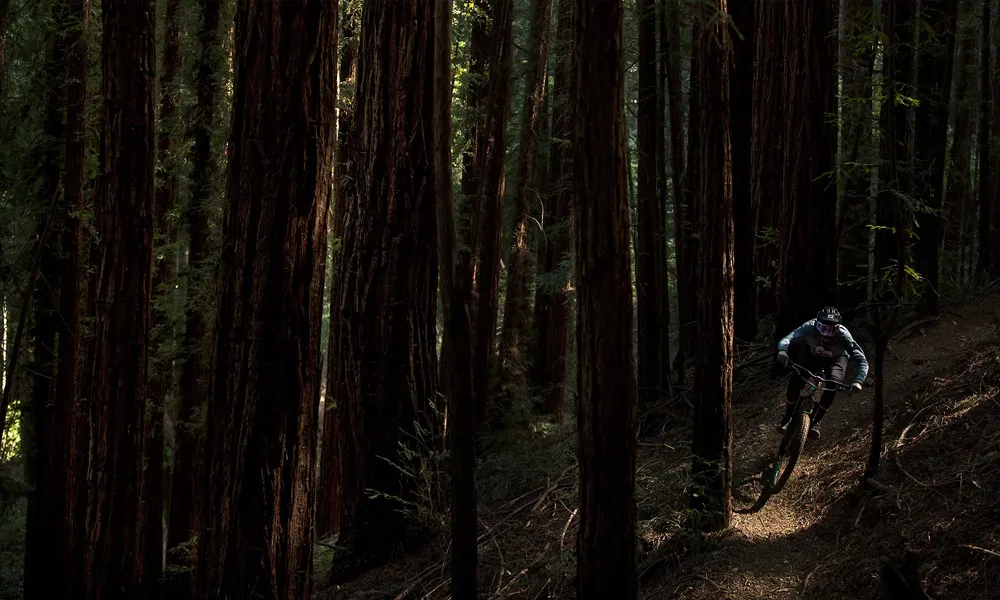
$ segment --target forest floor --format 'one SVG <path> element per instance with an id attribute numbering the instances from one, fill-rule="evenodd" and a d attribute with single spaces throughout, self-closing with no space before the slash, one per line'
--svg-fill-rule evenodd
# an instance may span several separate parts
<path id="1" fill-rule="evenodd" d="M 640 439 L 636 496 L 638 526 L 642 539 L 639 557 L 640 598 L 703 600 L 795 599 L 837 600 L 881 597 L 878 575 L 882 561 L 915 551 L 926 573 L 925 588 L 935 600 L 1000 598 L 1000 419 L 1000 297 L 994 295 L 946 310 L 936 321 L 913 324 L 891 342 L 885 363 L 885 432 L 878 490 L 859 485 L 869 451 L 872 387 L 853 397 L 841 396 L 824 422 L 822 439 L 809 442 L 786 488 L 756 514 L 737 514 L 729 531 L 706 536 L 685 529 L 690 412 L 678 403 L 666 428 Z M 540 426 L 480 468 L 480 580 L 481 598 L 574 598 L 577 488 L 573 423 L 560 428 Z M 784 380 L 770 379 L 768 362 L 743 353 L 736 362 L 759 366 L 739 369 L 734 384 L 734 505 L 747 508 L 759 494 L 759 474 L 780 441 L 775 427 L 783 407 Z M 317 600 L 376 598 L 448 598 L 447 540 L 444 536 L 417 555 L 405 556 L 339 589 L 322 585 L 332 557 L 323 546 L 317 556 Z"/>

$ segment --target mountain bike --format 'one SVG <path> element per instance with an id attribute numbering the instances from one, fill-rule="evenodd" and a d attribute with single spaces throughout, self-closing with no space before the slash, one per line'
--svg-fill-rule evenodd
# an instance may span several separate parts
<path id="1" fill-rule="evenodd" d="M 769 496 L 779 493 L 787 482 L 806 443 L 813 413 L 818 405 L 824 392 L 831 391 L 852 391 L 851 386 L 821 377 L 821 376 L 790 360 L 789 365 L 798 376 L 803 378 L 805 382 L 782 439 L 776 457 L 768 469 L 764 471 L 762 478 L 765 494 Z"/>

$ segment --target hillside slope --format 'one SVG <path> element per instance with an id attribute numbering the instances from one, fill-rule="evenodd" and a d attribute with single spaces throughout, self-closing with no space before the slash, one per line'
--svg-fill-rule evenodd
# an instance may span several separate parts
<path id="1" fill-rule="evenodd" d="M 926 591 L 934 598 L 1000 598 L 1000 536 L 1000 472 L 1000 424 L 995 417 L 1000 405 L 1000 305 L 994 297 L 941 317 L 937 322 L 913 329 L 910 337 L 894 342 L 885 362 L 886 423 L 882 464 L 878 480 L 888 488 L 880 492 L 859 489 L 858 483 L 868 455 L 872 401 L 870 389 L 853 398 L 841 398 L 824 423 L 822 439 L 809 443 L 788 486 L 757 514 L 737 515 L 731 532 L 681 569 L 663 573 L 647 590 L 645 598 L 723 599 L 773 598 L 850 599 L 879 597 L 878 574 L 883 557 L 896 562 L 908 549 L 917 553 L 927 574 Z M 771 403 L 745 402 L 736 411 L 736 462 L 738 474 L 759 473 L 778 440 L 774 427 L 780 410 L 780 385 L 769 385 Z M 758 490 L 751 481 L 740 488 L 743 504 L 751 504 Z"/>
<path id="2" fill-rule="evenodd" d="M 737 515 L 730 531 L 706 537 L 683 530 L 689 437 L 687 419 L 677 416 L 655 437 L 640 442 L 636 501 L 642 547 L 639 555 L 642 599 L 731 600 L 802 598 L 825 600 L 881 597 L 878 574 L 883 556 L 894 560 L 908 550 L 915 551 L 927 573 L 926 587 L 932 598 L 981 599 L 1000 597 L 1000 526 L 1000 422 L 991 417 L 1000 410 L 1000 298 L 990 297 L 947 313 L 938 320 L 909 329 L 905 337 L 893 341 L 885 363 L 886 423 L 880 493 L 858 488 L 868 451 L 872 399 L 870 388 L 852 398 L 841 397 L 824 423 L 822 440 L 810 441 L 787 488 L 755 515 Z M 574 592 L 576 514 L 575 443 L 571 425 L 559 432 L 545 427 L 481 469 L 482 527 L 480 554 L 481 598 L 573 598 Z M 736 381 L 735 434 L 736 505 L 749 507 L 760 489 L 755 479 L 780 441 L 774 427 L 783 408 L 783 381 L 770 380 L 763 364 L 754 372 L 743 368 Z M 341 589 L 323 589 L 321 580 L 330 555 L 319 556 L 317 598 L 447 598 L 447 541 L 443 539 L 417 556 L 405 557 Z"/>

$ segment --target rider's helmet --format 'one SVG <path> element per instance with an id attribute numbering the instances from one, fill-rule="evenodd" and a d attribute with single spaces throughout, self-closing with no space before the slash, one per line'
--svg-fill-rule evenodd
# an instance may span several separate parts
<path id="1" fill-rule="evenodd" d="M 838 309 L 832 306 L 823 307 L 817 314 L 816 319 L 816 327 L 820 334 L 824 338 L 830 338 L 836 335 L 838 328 L 842 321 L 841 315 Z"/>

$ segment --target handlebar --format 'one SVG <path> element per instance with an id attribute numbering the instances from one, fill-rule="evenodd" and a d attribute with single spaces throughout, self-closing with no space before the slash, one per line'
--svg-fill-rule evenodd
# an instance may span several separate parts
<path id="1" fill-rule="evenodd" d="M 852 391 L 851 386 L 832 380 L 827 379 L 812 372 L 803 366 L 789 359 L 788 364 L 799 376 L 808 381 L 811 378 L 815 378 L 821 384 L 817 387 L 821 391 Z"/>

